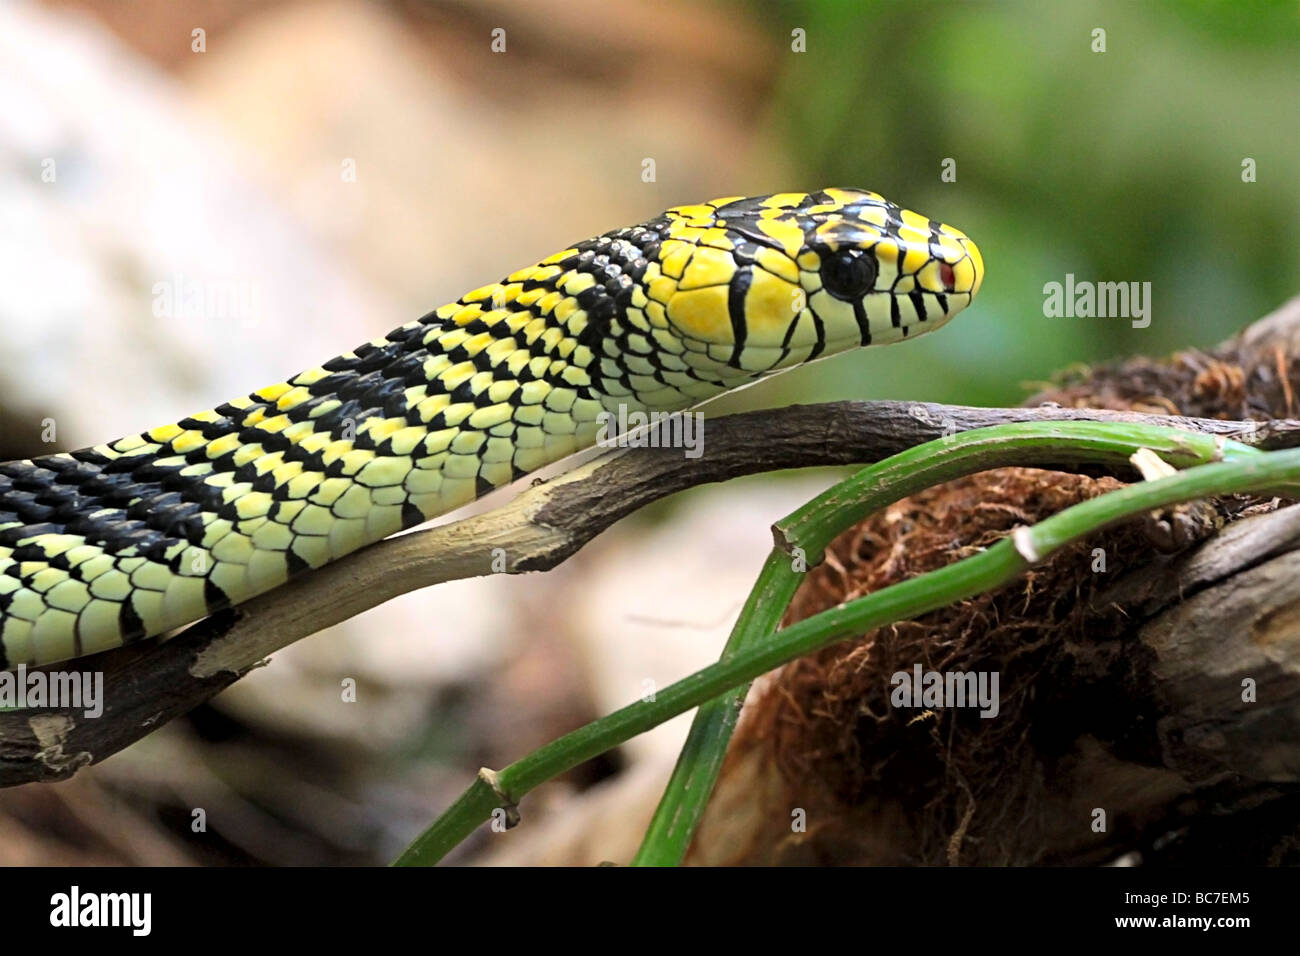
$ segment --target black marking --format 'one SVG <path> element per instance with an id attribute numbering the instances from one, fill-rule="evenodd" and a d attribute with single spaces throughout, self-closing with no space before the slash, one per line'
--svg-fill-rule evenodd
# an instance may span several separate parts
<path id="1" fill-rule="evenodd" d="M 385 337 L 388 341 L 401 344 L 409 343 L 412 338 L 419 339 L 424 335 L 425 329 L 418 327 L 399 327 L 387 333 Z"/>
<path id="2" fill-rule="evenodd" d="M 34 493 L 30 492 L 13 492 L 6 497 L 7 508 L 14 513 L 17 519 L 26 525 L 45 524 L 57 527 L 56 523 L 51 520 L 57 517 L 53 508 L 39 504 Z"/>
<path id="3" fill-rule="evenodd" d="M 166 551 L 177 542 L 169 539 L 161 534 L 151 531 L 147 535 L 142 532 L 140 542 L 137 546 L 139 554 L 154 564 L 166 565 Z"/>
<path id="4" fill-rule="evenodd" d="M 401 515 L 401 520 L 403 529 L 408 529 L 423 523 L 426 519 L 421 511 L 408 499 L 404 499 L 401 506 L 402 510 Z"/>
<path id="5" fill-rule="evenodd" d="M 311 385 L 305 386 L 312 396 L 327 396 L 332 395 L 347 385 L 355 377 L 347 372 L 339 372 L 323 377 Z"/>
<path id="6" fill-rule="evenodd" d="M 743 266 L 734 273 L 729 284 L 728 307 L 734 342 L 732 354 L 727 364 L 734 368 L 741 368 L 741 357 L 747 337 L 746 299 L 753 280 L 753 266 Z"/>
<path id="7" fill-rule="evenodd" d="M 205 605 L 209 613 L 222 609 L 230 605 L 229 597 L 220 586 L 215 583 L 210 575 L 204 578 L 204 597 Z"/>
<path id="8" fill-rule="evenodd" d="M 119 629 L 122 642 L 126 643 L 144 634 L 145 630 L 144 623 L 133 606 L 134 589 L 127 596 L 120 606 L 119 613 Z"/>
<path id="9" fill-rule="evenodd" d="M 186 418 L 177 423 L 179 428 L 200 432 L 206 441 L 211 441 L 221 437 L 236 427 L 234 422 L 227 418 L 220 418 L 214 421 L 207 422 L 192 418 Z M 201 451 L 201 448 L 194 451 Z"/>
<path id="10" fill-rule="evenodd" d="M 382 368 L 392 359 L 394 351 L 391 346 L 382 348 L 367 343 L 355 349 L 353 356 L 339 356 L 324 363 L 321 367 L 330 372 L 353 372 L 360 375 Z"/>
<path id="11" fill-rule="evenodd" d="M 872 337 L 869 318 L 862 299 L 858 298 L 853 300 L 852 304 L 855 320 L 858 326 L 860 333 L 861 346 L 871 346 Z"/>
<path id="12" fill-rule="evenodd" d="M 790 344 L 797 330 L 802 317 L 802 311 L 797 313 L 787 327 L 781 345 L 783 356 L 789 352 Z"/>
<path id="13" fill-rule="evenodd" d="M 311 567 L 306 560 L 297 554 L 292 547 L 283 552 L 285 558 L 289 576 L 293 577 L 305 571 L 311 570 Z"/>
<path id="14" fill-rule="evenodd" d="M 254 475 L 249 482 L 252 491 L 267 494 L 272 494 L 275 490 L 277 486 L 273 470 L 269 470 L 259 475 Z"/>
<path id="15" fill-rule="evenodd" d="M 917 314 L 918 322 L 924 322 L 927 318 L 927 310 L 923 293 L 919 290 L 914 289 L 907 294 Z"/>
<path id="16" fill-rule="evenodd" d="M 108 457 L 90 448 L 86 448 L 71 452 L 72 457 L 85 464 L 94 466 L 101 467 L 109 461 Z"/>
<path id="17" fill-rule="evenodd" d="M 645 272 L 649 264 L 648 260 L 644 256 L 638 255 L 638 257 L 629 262 L 626 268 L 626 275 L 634 282 L 639 283 L 642 279 Z"/>
<path id="18" fill-rule="evenodd" d="M 716 208 L 716 218 L 725 221 L 736 219 L 754 219 L 769 209 L 763 204 L 771 197 L 767 195 L 739 198 Z"/>
<path id="19" fill-rule="evenodd" d="M 753 264 L 760 250 L 758 245 L 744 238 L 733 239 L 731 254 L 734 261 L 741 266 Z"/>
<path id="20" fill-rule="evenodd" d="M 811 361 L 821 355 L 825 349 L 827 344 L 824 323 L 816 311 L 810 304 L 808 308 L 813 318 L 814 328 L 816 335 L 816 342 L 806 361 Z"/>

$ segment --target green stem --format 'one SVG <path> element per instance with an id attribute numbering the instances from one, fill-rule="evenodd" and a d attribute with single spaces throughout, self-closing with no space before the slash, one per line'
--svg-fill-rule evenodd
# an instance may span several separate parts
<path id="1" fill-rule="evenodd" d="M 817 497 L 773 526 L 777 540 L 734 626 L 720 659 L 725 660 L 752 642 L 775 631 L 802 578 L 802 570 L 820 563 L 825 547 L 844 530 L 902 498 L 939 483 L 994 467 L 1031 464 L 1100 465 L 1117 471 L 1128 467 L 1128 458 L 1141 447 L 1150 448 L 1176 468 L 1260 454 L 1257 450 L 1235 442 L 1220 442 L 1211 437 L 1162 427 L 1084 422 L 1044 423 L 1033 422 L 983 428 L 929 442 L 867 467 Z M 713 790 L 749 687 L 748 683 L 700 706 L 670 779 L 631 866 L 677 865 L 683 859 Z"/>
<path id="2" fill-rule="evenodd" d="M 1094 531 L 1146 511 L 1197 498 L 1233 492 L 1268 491 L 1300 482 L 1300 450 L 1244 456 L 1238 461 L 1204 465 L 1164 479 L 1133 485 L 1072 507 L 973 556 L 808 618 L 740 649 L 736 654 L 697 672 L 659 692 L 654 700 L 637 702 L 552 742 L 499 772 L 495 789 L 479 779 L 395 861 L 399 865 L 434 864 L 472 832 L 503 802 L 515 802 L 540 783 L 796 657 L 891 622 L 910 618 L 1007 584 L 1031 565 L 1018 547 L 1042 561 L 1063 546 Z"/>

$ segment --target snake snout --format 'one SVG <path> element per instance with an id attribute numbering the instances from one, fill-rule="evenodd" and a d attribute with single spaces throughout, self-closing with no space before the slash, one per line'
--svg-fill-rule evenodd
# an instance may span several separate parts
<path id="1" fill-rule="evenodd" d="M 963 233 L 946 225 L 935 223 L 923 243 L 910 243 L 904 261 L 908 261 L 914 256 L 926 263 L 911 274 L 917 290 L 936 298 L 946 317 L 951 317 L 971 304 L 982 283 L 984 269 L 982 257 L 975 243 Z"/>

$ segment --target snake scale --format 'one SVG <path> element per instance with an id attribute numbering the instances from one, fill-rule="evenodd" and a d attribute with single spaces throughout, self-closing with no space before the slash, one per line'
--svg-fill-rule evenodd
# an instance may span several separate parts
<path id="1" fill-rule="evenodd" d="M 0 669 L 76 658 L 163 633 L 268 591 L 293 577 L 445 512 L 596 442 L 600 413 L 679 411 L 771 373 L 855 347 L 893 342 L 937 328 L 970 303 L 983 280 L 981 255 L 965 234 L 858 189 L 830 189 L 677 206 L 646 222 L 587 239 L 299 375 L 175 422 L 92 448 L 0 464 Z"/>

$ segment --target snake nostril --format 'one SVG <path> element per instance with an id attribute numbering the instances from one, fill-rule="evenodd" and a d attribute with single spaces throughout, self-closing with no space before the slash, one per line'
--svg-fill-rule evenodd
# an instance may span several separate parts
<path id="1" fill-rule="evenodd" d="M 952 265 L 946 262 L 941 262 L 939 271 L 941 281 L 947 291 L 952 291 L 955 284 L 955 275 Z"/>

